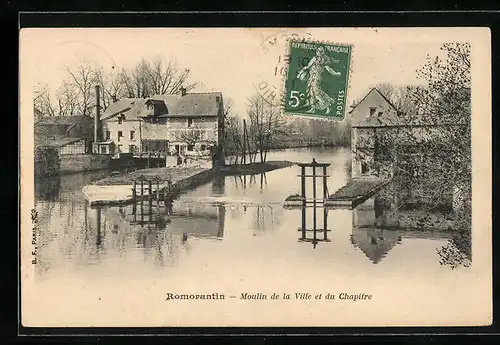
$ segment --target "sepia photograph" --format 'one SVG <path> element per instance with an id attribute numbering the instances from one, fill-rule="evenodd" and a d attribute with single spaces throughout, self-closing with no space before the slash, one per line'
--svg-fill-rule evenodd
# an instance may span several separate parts
<path id="1" fill-rule="evenodd" d="M 487 28 L 407 28 L 32 28 L 20 30 L 21 323 L 25 327 L 340 326 L 486 326 L 492 323 L 491 211 L 491 36 Z"/>

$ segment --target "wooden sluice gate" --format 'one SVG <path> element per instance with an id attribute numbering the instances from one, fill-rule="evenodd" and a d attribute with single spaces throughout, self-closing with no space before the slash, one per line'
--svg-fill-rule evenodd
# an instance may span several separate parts
<path id="1" fill-rule="evenodd" d="M 319 242 L 329 242 L 328 234 L 331 230 L 328 229 L 328 211 L 324 206 L 324 201 L 328 196 L 327 175 L 327 168 L 331 165 L 328 163 L 320 163 L 313 159 L 311 163 L 301 163 L 297 164 L 300 168 L 300 180 L 301 190 L 300 195 L 290 196 L 285 201 L 286 206 L 301 206 L 301 226 L 297 229 L 301 234 L 299 241 L 312 243 L 314 249 Z M 307 183 L 305 182 L 309 179 L 312 180 L 312 187 L 310 193 L 308 197 Z M 320 186 L 322 183 L 322 193 L 318 193 L 318 183 L 317 179 L 321 179 Z M 308 224 L 308 212 L 312 212 L 312 221 Z"/>
<path id="2" fill-rule="evenodd" d="M 344 186 L 334 193 L 325 199 L 325 206 L 331 207 L 346 208 L 352 209 L 359 205 L 372 196 L 391 181 L 387 179 L 371 178 L 356 178 L 351 180 Z"/>
<path id="3" fill-rule="evenodd" d="M 132 191 L 133 195 L 132 212 L 133 220 L 129 221 L 131 225 L 149 226 L 153 224 L 158 228 L 164 228 L 169 221 L 168 216 L 172 215 L 173 197 L 174 188 L 171 179 L 161 183 L 160 177 L 148 178 L 141 176 L 133 180 L 133 187 Z"/>
<path id="4" fill-rule="evenodd" d="M 302 223 L 298 230 L 301 234 L 299 241 L 304 242 L 308 242 L 312 243 L 314 249 L 319 242 L 330 242 L 330 239 L 328 239 L 328 234 L 331 230 L 328 227 L 328 209 L 319 205 L 314 204 L 312 208 L 302 207 L 301 213 L 302 219 Z M 312 227 L 308 227 L 307 220 L 307 212 L 312 210 Z M 320 218 L 322 215 L 322 222 L 319 221 L 318 217 L 318 213 L 321 213 Z"/>
<path id="5" fill-rule="evenodd" d="M 299 163 L 298 165 L 301 169 L 301 174 L 297 176 L 301 177 L 301 191 L 300 195 L 292 195 L 286 198 L 284 203 L 286 207 L 306 207 L 320 203 L 325 207 L 334 208 L 345 208 L 352 209 L 360 204 L 378 192 L 392 180 L 388 179 L 383 179 L 375 177 L 361 177 L 352 179 L 345 185 L 333 194 L 329 196 L 327 184 L 327 167 L 331 164 L 325 163 L 317 163 L 314 158 L 312 163 Z M 312 178 L 312 199 L 307 198 L 306 193 L 306 178 Z M 323 193 L 322 198 L 318 198 L 316 188 L 317 184 L 316 182 L 317 178 L 322 178 L 323 184 Z M 312 174 L 306 173 L 306 168 L 312 168 Z M 322 174 L 317 174 L 317 168 L 322 169 Z"/>
<path id="6" fill-rule="evenodd" d="M 164 201 L 168 198 L 172 200 L 175 192 L 175 190 L 171 179 L 168 179 L 162 183 L 160 178 L 158 176 L 153 178 L 147 178 L 142 175 L 137 178 L 133 179 L 132 196 L 132 201 L 134 202 L 146 199 L 149 200 Z"/>

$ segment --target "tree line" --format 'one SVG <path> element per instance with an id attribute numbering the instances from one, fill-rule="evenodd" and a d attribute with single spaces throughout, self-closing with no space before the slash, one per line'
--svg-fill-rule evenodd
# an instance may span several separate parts
<path id="1" fill-rule="evenodd" d="M 86 61 L 80 61 L 76 67 L 64 67 L 65 77 L 60 86 L 55 89 L 50 89 L 48 85 L 40 83 L 34 86 L 34 105 L 44 116 L 68 116 L 79 115 L 90 116 L 95 109 L 95 85 L 100 85 L 100 101 L 101 109 L 105 110 L 113 101 L 124 97 L 137 98 L 146 98 L 157 94 L 178 93 L 182 86 L 188 91 L 192 90 L 199 84 L 195 81 L 192 82 L 189 69 L 179 67 L 175 61 L 160 56 L 150 59 L 143 59 L 130 69 L 124 68 L 119 69 L 115 66 L 108 68 Z"/>

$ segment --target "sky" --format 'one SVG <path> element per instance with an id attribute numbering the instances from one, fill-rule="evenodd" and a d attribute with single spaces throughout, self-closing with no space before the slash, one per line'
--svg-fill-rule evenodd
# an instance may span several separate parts
<path id="1" fill-rule="evenodd" d="M 59 28 L 55 29 L 22 29 L 20 41 L 21 71 L 23 77 L 21 83 L 33 85 L 38 82 L 45 84 L 55 90 L 67 76 L 65 67 L 71 68 L 83 59 L 116 70 L 133 66 L 143 58 L 163 57 L 174 60 L 180 68 L 190 68 L 192 80 L 201 82 L 196 92 L 222 91 L 224 99 L 231 98 L 235 104 L 235 112 L 243 115 L 246 111 L 247 100 L 260 86 L 271 88 L 279 93 L 283 92 L 283 78 L 274 74 L 275 67 L 283 64 L 281 57 L 286 54 L 287 46 L 286 39 L 293 35 L 315 41 L 349 44 L 353 46 L 347 103 L 361 99 L 371 86 L 383 82 L 399 85 L 419 84 L 415 71 L 423 65 L 428 54 L 434 56 L 440 53 L 439 48 L 443 42 L 460 39 L 461 32 L 448 28 L 289 28 L 130 28 Z"/>

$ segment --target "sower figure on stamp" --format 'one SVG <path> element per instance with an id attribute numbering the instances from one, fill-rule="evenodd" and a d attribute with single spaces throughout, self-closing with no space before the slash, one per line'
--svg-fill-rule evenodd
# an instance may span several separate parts
<path id="1" fill-rule="evenodd" d="M 322 90 L 321 84 L 322 80 L 322 74 L 326 71 L 334 76 L 340 76 L 341 73 L 332 69 L 329 65 L 335 61 L 326 54 L 324 48 L 320 46 L 316 50 L 316 55 L 311 59 L 307 65 L 300 70 L 297 76 L 300 80 L 307 82 L 307 95 L 306 95 L 310 109 L 306 112 L 310 113 L 314 113 L 318 110 L 326 110 L 325 114 L 329 114 L 335 101 L 335 100 Z"/>

